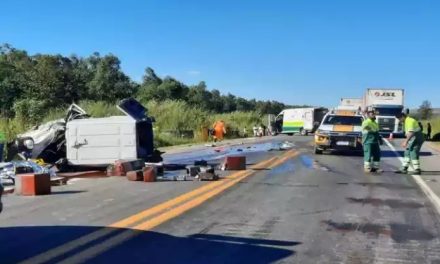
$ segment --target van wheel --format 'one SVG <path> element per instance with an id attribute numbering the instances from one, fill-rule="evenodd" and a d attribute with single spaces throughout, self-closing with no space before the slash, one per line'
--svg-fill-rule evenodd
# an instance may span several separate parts
<path id="1" fill-rule="evenodd" d="M 323 154 L 323 150 L 318 148 L 318 147 L 315 146 L 314 151 L 314 153 L 318 155 Z"/>
<path id="2" fill-rule="evenodd" d="M 300 135 L 305 136 L 309 135 L 308 134 L 308 131 L 302 128 L 300 130 Z"/>

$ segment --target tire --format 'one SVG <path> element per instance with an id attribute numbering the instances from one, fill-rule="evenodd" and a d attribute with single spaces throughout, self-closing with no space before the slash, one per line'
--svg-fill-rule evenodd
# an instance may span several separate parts
<path id="1" fill-rule="evenodd" d="M 318 147 L 315 146 L 314 151 L 315 154 L 319 155 L 323 154 L 323 150 L 318 148 Z"/>
<path id="2" fill-rule="evenodd" d="M 303 136 L 307 136 L 308 135 L 308 131 L 302 128 L 300 130 L 300 135 Z"/>

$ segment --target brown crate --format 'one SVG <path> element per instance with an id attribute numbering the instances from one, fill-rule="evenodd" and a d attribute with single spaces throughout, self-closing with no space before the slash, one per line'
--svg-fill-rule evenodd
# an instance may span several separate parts
<path id="1" fill-rule="evenodd" d="M 123 161 L 121 160 L 116 160 L 114 165 L 114 169 L 113 170 L 114 176 L 125 176 L 126 174 L 126 173 L 125 169 L 123 165 Z"/>
<path id="2" fill-rule="evenodd" d="M 246 157 L 244 156 L 227 156 L 225 160 L 225 168 L 228 170 L 245 170 L 246 168 Z"/>
<path id="3" fill-rule="evenodd" d="M 156 181 L 156 171 L 154 167 L 149 166 L 144 168 L 143 169 L 143 181 L 146 182 L 152 182 Z"/>
<path id="4" fill-rule="evenodd" d="M 50 175 L 48 174 L 36 174 L 31 173 L 27 174 L 20 174 L 16 176 L 21 178 L 20 179 L 20 189 L 18 193 L 22 195 L 28 196 L 41 195 L 50 194 L 51 192 L 51 188 Z"/>
<path id="5" fill-rule="evenodd" d="M 144 162 L 141 160 L 116 160 L 114 166 L 114 175 L 117 176 L 125 176 L 127 172 L 132 171 L 141 170 L 144 166 Z"/>
<path id="6" fill-rule="evenodd" d="M 126 173 L 126 176 L 129 181 L 142 181 L 143 179 L 143 171 L 141 170 L 137 170 L 135 171 L 130 171 Z"/>

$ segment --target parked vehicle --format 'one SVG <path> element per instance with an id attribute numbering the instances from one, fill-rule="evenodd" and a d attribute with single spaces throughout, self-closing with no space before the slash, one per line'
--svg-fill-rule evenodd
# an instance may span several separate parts
<path id="1" fill-rule="evenodd" d="M 285 109 L 276 117 L 275 122 L 275 128 L 277 133 L 288 134 L 300 133 L 302 135 L 306 135 L 309 133 L 314 133 L 318 127 L 324 116 L 329 110 L 325 108 L 295 108 L 293 109 Z"/>
<path id="2" fill-rule="evenodd" d="M 67 109 L 66 118 L 53 121 L 37 126 L 26 132 L 18 135 L 14 141 L 8 143 L 8 153 L 7 160 L 22 159 L 24 160 L 29 159 L 42 159 L 48 163 L 54 163 L 61 159 L 66 157 L 65 138 L 65 128 L 67 123 L 73 120 L 80 119 L 89 118 L 86 112 L 77 105 L 73 104 Z"/>
<path id="3" fill-rule="evenodd" d="M 316 131 L 314 140 L 315 144 L 314 150 L 315 154 L 322 154 L 324 150 L 336 151 L 334 150 L 353 151 L 362 151 L 362 146 L 361 142 L 362 134 L 362 123 L 364 119 L 363 115 L 359 111 L 347 110 L 336 110 L 328 113 L 324 118 L 317 131 Z"/>
<path id="4" fill-rule="evenodd" d="M 85 166 L 104 166 L 112 163 L 118 159 L 142 159 L 148 162 L 162 162 L 161 153 L 153 147 L 153 132 L 152 125 L 154 118 L 147 116 L 147 110 L 139 102 L 132 98 L 128 98 L 121 101 L 117 108 L 125 115 L 102 118 L 90 118 L 84 110 L 74 104 L 69 107 L 66 118 L 49 122 L 20 135 L 12 142 L 8 143 L 8 161 L 19 158 L 26 159 L 41 159 L 48 163 L 56 163 L 62 165 Z"/>
<path id="5" fill-rule="evenodd" d="M 68 122 L 66 126 L 66 148 L 67 160 L 70 165 L 103 165 L 110 164 L 119 159 L 142 159 L 146 161 L 161 161 L 154 158 L 153 133 L 152 126 L 154 119 L 147 116 L 147 110 L 137 101 L 133 99 L 125 99 L 118 105 L 118 109 L 126 115 L 122 116 L 114 116 L 102 118 L 96 118 L 78 119 Z"/>
<path id="6" fill-rule="evenodd" d="M 364 102 L 365 108 L 371 109 L 375 110 L 376 114 L 376 119 L 379 126 L 379 131 L 384 134 L 388 134 L 392 133 L 398 135 L 403 135 L 403 126 L 395 116 L 403 111 L 404 107 L 404 89 L 367 89 L 364 98 Z"/>

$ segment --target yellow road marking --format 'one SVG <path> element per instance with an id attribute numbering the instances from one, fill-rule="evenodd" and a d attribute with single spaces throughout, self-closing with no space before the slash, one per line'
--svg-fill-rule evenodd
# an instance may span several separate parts
<path id="1" fill-rule="evenodd" d="M 211 193 L 217 190 L 216 187 L 221 186 L 215 195 L 230 187 L 251 174 L 255 173 L 255 171 L 246 170 L 234 173 L 227 178 L 229 179 L 214 182 L 207 184 L 192 191 L 181 195 L 173 199 L 116 222 L 106 227 L 76 239 L 63 244 L 57 247 L 42 253 L 20 263 L 44 263 L 69 252 L 77 248 L 117 231 L 117 228 L 125 228 L 148 217 L 166 211 L 162 214 L 167 214 L 174 215 L 172 207 L 184 202 L 196 196 L 205 192 Z M 275 157 L 261 162 L 251 167 L 253 169 L 257 169 L 268 165 L 273 162 L 279 165 L 297 152 L 288 151 L 281 157 Z M 154 218 L 147 221 L 159 221 Z M 156 216 L 165 219 L 162 215 Z M 111 241 L 111 238 L 105 241 Z M 192 208 L 194 207 L 184 210 L 186 211 Z M 119 237 L 121 234 L 114 237 Z M 140 229 L 135 227 L 134 227 L 134 229 Z M 271 164 L 270 167 L 274 167 Z M 167 220 L 163 220 L 161 223 Z M 227 186 L 226 188 L 222 187 Z"/>
<path id="2" fill-rule="evenodd" d="M 163 211 L 169 209 L 174 206 L 200 194 L 204 192 L 214 188 L 224 183 L 226 180 L 220 180 L 206 185 L 168 201 L 151 208 L 145 210 L 141 212 L 131 216 L 127 218 L 112 224 L 108 227 L 121 228 L 126 227 L 135 223 L 147 217 L 154 215 Z M 227 179 L 234 179 L 241 176 L 248 171 L 239 171 L 227 177 Z M 275 159 L 273 158 L 262 162 L 263 163 L 268 163 Z M 256 164 L 260 166 L 264 166 L 264 164 Z"/>
<path id="3" fill-rule="evenodd" d="M 132 230 L 127 230 L 97 245 L 90 247 L 79 253 L 60 262 L 60 264 L 75 263 L 80 263 L 91 259 L 106 251 L 142 233 L 141 231 L 148 231 L 162 224 L 167 221 L 179 216 L 188 211 L 198 206 L 236 184 L 242 180 L 255 173 L 255 171 L 247 171 L 244 175 L 234 179 L 219 187 L 201 195 L 179 206 L 161 214 L 138 225 L 133 227 Z M 290 153 L 286 156 L 274 161 L 269 167 L 273 168 L 296 156 L 298 152 Z"/>

